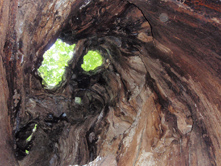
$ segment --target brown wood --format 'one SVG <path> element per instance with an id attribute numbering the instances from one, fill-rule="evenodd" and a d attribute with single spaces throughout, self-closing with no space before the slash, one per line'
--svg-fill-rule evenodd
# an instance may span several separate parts
<path id="1" fill-rule="evenodd" d="M 0 96 L 0 134 L 0 165 L 7 165 L 36 166 L 40 165 L 63 166 L 74 164 L 82 165 L 94 160 L 99 165 L 137 166 L 156 165 L 180 166 L 184 165 L 216 166 L 221 165 L 221 122 L 220 118 L 221 102 L 221 49 L 220 1 L 176 0 L 128 0 L 102 1 L 104 0 L 88 1 L 75 0 L 33 1 L 28 0 L 16 1 L 0 0 L 0 88 L 2 92 Z M 70 44 L 77 43 L 74 53 L 74 57 L 67 68 L 62 82 L 52 90 L 45 89 L 42 85 L 42 79 L 38 74 L 37 70 L 43 59 L 44 52 L 55 42 L 57 37 Z M 104 58 L 104 65 L 86 75 L 81 68 L 83 56 L 90 49 L 99 50 Z M 36 123 L 38 128 L 30 142 L 25 141 L 31 134 Z M 75 103 L 75 97 L 81 97 L 82 104 Z M 29 154 L 25 154 L 25 150 L 29 150 Z"/>

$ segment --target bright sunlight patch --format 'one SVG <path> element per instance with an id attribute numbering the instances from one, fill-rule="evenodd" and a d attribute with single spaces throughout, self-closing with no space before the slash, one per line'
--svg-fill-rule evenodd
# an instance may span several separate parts
<path id="1" fill-rule="evenodd" d="M 81 66 L 84 71 L 90 71 L 95 69 L 99 66 L 101 66 L 103 62 L 102 57 L 98 51 L 88 51 L 88 52 L 83 58 L 83 64 Z"/>
<path id="2" fill-rule="evenodd" d="M 75 44 L 73 45 L 69 45 L 63 42 L 59 39 L 58 39 L 52 47 L 47 51 L 46 51 L 44 55 L 43 54 L 44 59 L 42 63 L 42 64 L 38 70 L 39 71 L 41 76 L 44 80 L 46 84 L 47 85 L 51 87 L 56 85 L 61 81 L 65 70 L 65 66 L 67 66 L 67 63 L 71 58 L 73 54 L 73 50 L 75 46 Z"/>

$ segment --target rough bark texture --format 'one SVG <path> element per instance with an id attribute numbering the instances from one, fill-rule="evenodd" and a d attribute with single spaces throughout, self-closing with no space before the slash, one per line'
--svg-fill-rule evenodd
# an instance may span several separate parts
<path id="1" fill-rule="evenodd" d="M 215 166 L 221 165 L 221 105 L 221 50 L 220 1 L 176 0 L 117 0 L 113 1 L 97 0 L 55 0 L 45 1 L 15 0 L 11 2 L 7 0 L 0 0 L 0 37 L 0 88 L 2 92 L 0 96 L 0 127 L 1 131 L 0 140 L 0 165 L 43 166 L 64 166 L 74 164 L 82 165 L 94 160 L 94 164 L 127 166 L 156 165 L 184 165 Z M 57 37 L 70 44 L 77 43 L 71 60 L 61 83 L 53 89 L 47 90 L 42 85 L 42 79 L 38 74 L 37 70 L 43 59 L 44 52 L 55 42 Z M 84 55 L 91 49 L 100 51 L 104 59 L 103 65 L 94 71 L 85 74 L 81 67 Z M 30 142 L 26 140 L 31 134 L 36 123 L 38 128 Z M 75 103 L 75 97 L 81 97 L 82 104 Z M 27 156 L 26 150 L 31 151 Z"/>

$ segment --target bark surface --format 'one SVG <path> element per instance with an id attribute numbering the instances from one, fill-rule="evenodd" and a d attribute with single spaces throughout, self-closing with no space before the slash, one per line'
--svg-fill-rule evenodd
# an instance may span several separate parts
<path id="1" fill-rule="evenodd" d="M 220 1 L 176 0 L 124 0 L 107 1 L 101 0 L 56 0 L 44 1 L 16 0 L 12 1 L 0 0 L 0 88 L 2 92 L 0 96 L 0 165 L 40 166 L 63 166 L 77 164 L 81 165 L 92 162 L 101 166 L 108 165 L 128 166 L 165 165 L 217 166 L 221 164 L 221 112 L 221 46 Z M 42 80 L 37 70 L 41 64 L 44 52 L 55 42 L 58 37 L 68 44 L 77 43 L 72 58 L 66 70 L 61 83 L 52 89 L 46 89 L 42 84 Z M 83 56 L 90 50 L 100 50 L 104 60 L 103 65 L 93 71 L 86 73 L 81 67 Z M 76 97 L 80 97 L 82 102 L 76 102 Z M 33 135 L 30 141 L 26 141 L 29 135 Z M 32 131 L 37 124 L 37 130 Z"/>

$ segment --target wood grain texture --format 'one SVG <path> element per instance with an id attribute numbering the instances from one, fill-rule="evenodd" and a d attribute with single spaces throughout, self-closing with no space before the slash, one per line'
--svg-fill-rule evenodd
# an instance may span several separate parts
<path id="1" fill-rule="evenodd" d="M 11 113 L 8 108 L 9 92 L 10 91 L 8 85 L 6 78 L 7 78 L 6 71 L 6 67 L 4 61 L 9 52 L 5 53 L 5 49 L 9 49 L 10 45 L 11 47 L 11 42 L 8 46 L 6 43 L 10 43 L 7 41 L 11 38 L 10 32 L 13 32 L 14 22 L 14 17 L 16 10 L 14 11 L 9 10 L 12 9 L 16 4 L 16 0 L 14 3 L 10 3 L 10 2 L 5 0 L 1 0 L 0 3 L 0 39 L 1 37 L 0 46 L 0 87 L 1 91 L 0 100 L 0 139 L 0 165 L 18 165 L 13 154 L 13 147 L 10 145 L 13 145 L 12 124 L 11 119 L 10 117 Z M 13 103 L 13 99 L 11 99 L 12 101 Z M 9 47 L 7 48 L 4 47 Z"/>
<path id="2" fill-rule="evenodd" d="M 210 1 L 198 0 L 148 0 L 108 1 L 98 0 L 90 1 L 70 0 L 36 1 L 25 0 L 17 2 L 1 1 L 1 12 L 0 23 L 6 25 L 0 27 L 1 40 L 0 45 L 1 50 L 0 69 L 1 77 L 0 88 L 5 90 L 0 98 L 2 113 L 0 117 L 5 120 L 0 121 L 1 133 L 8 133 L 1 137 L 1 150 L 4 146 L 11 155 L 9 159 L 0 160 L 0 166 L 10 160 L 14 164 L 14 159 L 11 150 L 14 149 L 19 165 L 30 166 L 44 165 L 63 166 L 74 164 L 82 165 L 94 160 L 93 164 L 104 165 L 132 166 L 161 165 L 169 166 L 186 165 L 194 165 L 217 166 L 221 164 L 221 126 L 220 114 L 221 106 L 221 59 L 220 2 L 215 0 Z M 74 55 L 67 68 L 62 82 L 52 90 L 46 90 L 42 85 L 42 79 L 38 74 L 37 69 L 41 64 L 44 52 L 54 43 L 57 37 L 70 44 L 76 43 Z M 104 59 L 104 64 L 87 75 L 82 69 L 83 56 L 91 49 L 100 51 Z M 25 141 L 36 123 L 38 127 L 30 142 Z M 13 148 L 2 140 L 12 140 L 11 132 L 15 134 Z M 81 104 L 75 102 L 75 97 L 81 97 Z M 24 152 L 27 148 L 31 151 L 28 155 Z"/>

